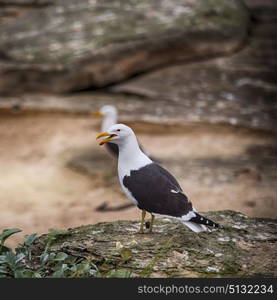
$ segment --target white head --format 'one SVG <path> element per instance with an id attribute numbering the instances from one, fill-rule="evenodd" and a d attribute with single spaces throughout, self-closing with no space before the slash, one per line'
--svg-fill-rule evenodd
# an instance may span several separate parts
<path id="1" fill-rule="evenodd" d="M 110 143 L 114 143 L 118 145 L 122 145 L 127 143 L 127 142 L 131 140 L 135 140 L 136 142 L 136 138 L 135 134 L 131 128 L 123 124 L 116 124 L 109 127 L 109 129 L 105 132 L 101 133 L 95 138 L 97 139 L 105 137 L 105 138 L 100 141 L 99 145 L 102 145 L 108 142 Z"/>
<path id="2" fill-rule="evenodd" d="M 138 169 L 147 164 L 152 163 L 152 160 L 143 153 L 140 148 L 135 134 L 131 128 L 123 124 L 116 124 L 112 126 L 105 132 L 99 134 L 95 139 L 103 138 L 98 145 L 102 145 L 106 143 L 113 143 L 118 145 L 119 151 L 118 163 L 119 173 L 122 172 L 126 174 L 132 169 Z"/>
<path id="3" fill-rule="evenodd" d="M 117 116 L 117 110 L 114 106 L 110 105 L 106 105 L 102 107 L 101 108 L 99 111 L 101 115 L 102 113 L 102 116 Z"/>
<path id="4" fill-rule="evenodd" d="M 102 131 L 106 131 L 109 127 L 117 123 L 117 110 L 114 106 L 110 105 L 106 105 L 102 107 L 100 107 L 102 108 L 98 111 L 94 113 L 95 116 L 103 118 L 102 124 L 101 125 L 101 129 Z"/>

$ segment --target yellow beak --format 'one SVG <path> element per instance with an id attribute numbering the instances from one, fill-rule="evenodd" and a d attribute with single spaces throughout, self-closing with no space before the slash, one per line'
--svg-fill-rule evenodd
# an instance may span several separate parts
<path id="1" fill-rule="evenodd" d="M 107 137 L 107 138 L 100 141 L 99 145 L 102 145 L 112 140 L 116 135 L 114 134 L 110 134 L 107 132 L 102 132 L 104 133 L 99 133 L 101 134 L 97 135 L 96 140 L 102 137 Z"/>
<path id="2" fill-rule="evenodd" d="M 99 111 L 95 111 L 97 112 L 92 112 L 91 115 L 97 117 L 104 117 L 104 115 Z"/>

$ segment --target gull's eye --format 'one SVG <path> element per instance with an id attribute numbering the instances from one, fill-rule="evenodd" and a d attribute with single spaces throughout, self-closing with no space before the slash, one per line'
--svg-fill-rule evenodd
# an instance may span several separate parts
<path id="1" fill-rule="evenodd" d="M 117 129 L 118 133 L 120 130 L 121 129 Z"/>

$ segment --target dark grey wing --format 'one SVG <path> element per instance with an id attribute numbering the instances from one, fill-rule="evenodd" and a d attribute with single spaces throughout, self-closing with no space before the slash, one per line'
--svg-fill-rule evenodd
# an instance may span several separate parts
<path id="1" fill-rule="evenodd" d="M 181 192 L 182 190 L 182 189 L 178 182 L 172 174 L 170 173 L 165 169 L 159 165 L 155 163 L 154 162 L 155 167 L 157 170 L 158 171 L 162 173 L 175 187 L 176 185 L 176 189 L 180 190 Z"/>
<path id="2" fill-rule="evenodd" d="M 123 184 L 131 193 L 138 202 L 138 207 L 151 213 L 155 213 L 163 215 L 167 215 L 176 217 L 180 217 L 187 214 L 188 212 L 192 210 L 192 204 L 188 200 L 186 196 L 182 191 L 176 179 L 167 171 L 160 166 L 154 163 L 152 163 L 138 170 L 131 171 L 130 176 L 125 176 L 123 179 Z"/>
<path id="3" fill-rule="evenodd" d="M 119 152 L 119 150 L 118 145 L 117 145 L 113 143 L 106 143 L 105 146 L 108 151 L 114 156 L 117 158 L 118 158 Z"/>

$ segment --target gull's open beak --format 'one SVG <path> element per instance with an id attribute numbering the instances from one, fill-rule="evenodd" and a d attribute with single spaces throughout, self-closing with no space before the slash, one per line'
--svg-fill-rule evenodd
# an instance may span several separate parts
<path id="1" fill-rule="evenodd" d="M 100 141 L 99 145 L 102 145 L 110 141 L 116 136 L 118 135 L 114 134 L 110 134 L 107 132 L 102 132 L 104 133 L 99 133 L 101 134 L 97 135 L 96 140 L 103 137 L 108 137 Z"/>
<path id="2" fill-rule="evenodd" d="M 94 112 L 90 113 L 93 115 L 91 116 L 100 117 L 104 117 L 104 115 L 99 111 Z"/>

